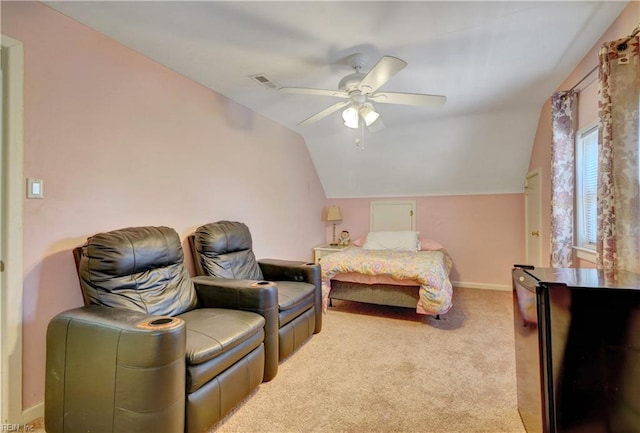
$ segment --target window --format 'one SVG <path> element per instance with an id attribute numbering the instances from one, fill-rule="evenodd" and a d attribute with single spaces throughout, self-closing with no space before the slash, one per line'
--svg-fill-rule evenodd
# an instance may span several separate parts
<path id="1" fill-rule="evenodd" d="M 581 131 L 577 134 L 576 143 L 576 163 L 575 167 L 576 173 L 576 232 L 577 246 L 583 248 L 590 250 L 595 250 L 597 223 L 597 180 L 598 158 L 598 130 L 597 126 L 592 126 Z"/>

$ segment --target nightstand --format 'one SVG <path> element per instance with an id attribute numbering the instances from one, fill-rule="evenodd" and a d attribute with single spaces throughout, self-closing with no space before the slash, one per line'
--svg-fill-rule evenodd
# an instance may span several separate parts
<path id="1" fill-rule="evenodd" d="M 319 263 L 322 257 L 334 253 L 339 252 L 347 248 L 347 246 L 338 246 L 340 245 L 332 246 L 329 244 L 323 244 L 313 248 L 314 252 L 314 257 L 315 263 Z"/>

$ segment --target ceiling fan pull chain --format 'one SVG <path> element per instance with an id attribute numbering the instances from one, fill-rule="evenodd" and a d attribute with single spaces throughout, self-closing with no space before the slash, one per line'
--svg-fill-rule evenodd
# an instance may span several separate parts
<path id="1" fill-rule="evenodd" d="M 360 132 L 360 137 L 356 137 L 355 141 L 356 145 L 356 146 L 360 148 L 360 150 L 364 151 L 364 121 L 359 118 Z"/>

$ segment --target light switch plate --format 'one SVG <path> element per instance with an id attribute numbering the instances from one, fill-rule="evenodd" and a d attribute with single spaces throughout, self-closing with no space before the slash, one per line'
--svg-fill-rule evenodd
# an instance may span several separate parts
<path id="1" fill-rule="evenodd" d="M 43 180 L 39 179 L 27 178 L 27 198 L 35 198 L 39 199 L 43 198 Z"/>

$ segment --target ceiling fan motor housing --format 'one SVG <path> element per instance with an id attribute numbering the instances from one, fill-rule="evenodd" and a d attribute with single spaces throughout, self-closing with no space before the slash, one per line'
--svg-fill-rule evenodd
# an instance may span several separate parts
<path id="1" fill-rule="evenodd" d="M 356 89 L 362 80 L 366 75 L 366 74 L 359 72 L 355 72 L 348 75 L 341 79 L 338 86 L 340 90 L 344 91 L 348 93 Z"/>

